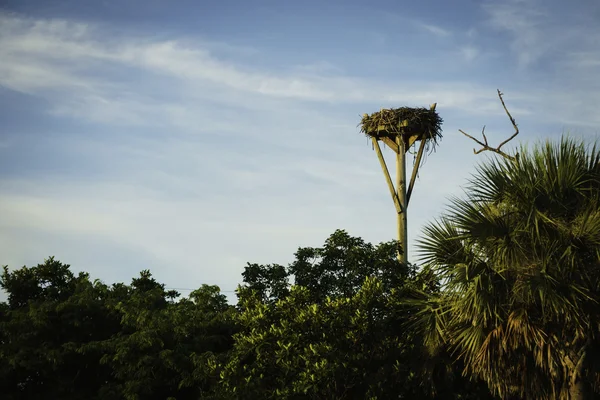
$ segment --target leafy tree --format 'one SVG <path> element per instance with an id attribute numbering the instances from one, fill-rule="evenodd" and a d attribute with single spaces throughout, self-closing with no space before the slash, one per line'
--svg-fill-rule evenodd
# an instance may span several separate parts
<path id="1" fill-rule="evenodd" d="M 419 313 L 414 314 L 414 323 L 422 327 L 423 336 L 434 348 L 436 343 L 446 345 L 464 365 L 465 373 L 484 379 L 492 390 L 503 397 L 516 396 L 527 398 L 590 398 L 594 390 L 598 393 L 598 363 L 600 250 L 600 153 L 596 146 L 591 147 L 564 137 L 559 143 L 539 144 L 531 151 L 522 146 L 518 157 L 493 160 L 480 166 L 467 187 L 465 199 L 453 199 L 448 211 L 437 221 L 426 228 L 420 246 L 425 264 L 439 276 L 444 288 L 439 295 L 424 298 Z"/>
<path id="2" fill-rule="evenodd" d="M 230 359 L 220 372 L 224 398 L 235 399 L 290 399 L 303 398 L 358 399 L 419 398 L 423 394 L 416 376 L 410 373 L 406 364 L 413 349 L 399 335 L 391 313 L 387 313 L 391 300 L 385 295 L 382 283 L 373 277 L 368 279 L 352 297 L 329 298 L 318 304 L 314 303 L 309 289 L 299 286 L 294 286 L 288 296 L 271 307 L 255 300 L 253 304 L 246 304 L 238 320 L 245 330 L 236 336 L 235 347 Z"/>
<path id="3" fill-rule="evenodd" d="M 110 370 L 98 364 L 98 356 L 91 354 L 84 355 L 78 352 L 79 345 L 86 342 L 105 339 L 120 329 L 117 317 L 104 312 L 103 301 L 107 292 L 105 286 L 89 280 L 87 274 L 82 273 L 76 276 L 69 270 L 69 266 L 51 258 L 34 268 L 24 268 L 11 272 L 5 267 L 0 280 L 0 285 L 8 294 L 8 303 L 3 304 L 3 313 L 0 325 L 2 340 L 0 355 L 2 391 L 4 398 L 25 398 L 32 399 L 53 397 L 65 399 L 76 398 L 95 398 L 102 383 L 110 378 Z"/>
<path id="4" fill-rule="evenodd" d="M 217 287 L 205 285 L 191 294 L 190 298 L 174 303 L 166 298 L 177 294 L 165 292 L 164 285 L 157 283 L 147 271 L 143 271 L 139 279 L 134 279 L 131 292 L 126 301 L 113 305 L 121 316 L 121 331 L 106 341 L 90 343 L 84 351 L 99 351 L 104 354 L 100 362 L 110 366 L 114 377 L 115 390 L 130 399 L 195 398 L 202 393 L 210 390 L 211 381 L 206 374 L 202 372 L 203 362 L 207 357 L 227 351 L 231 345 L 232 325 L 228 323 L 228 306 L 224 297 Z"/>
<path id="5" fill-rule="evenodd" d="M 300 248 L 288 271 L 293 272 L 296 285 L 284 291 L 283 282 L 287 280 L 280 266 L 258 266 L 250 263 L 244 275 L 246 286 L 240 289 L 239 313 L 236 319 L 242 331 L 235 336 L 234 348 L 227 362 L 213 365 L 213 370 L 220 375 L 220 397 L 226 399 L 252 399 L 257 398 L 290 399 L 311 398 L 352 399 L 423 398 L 429 395 L 444 399 L 474 398 L 482 399 L 491 397 L 487 388 L 462 378 L 460 372 L 445 364 L 449 358 L 440 357 L 426 365 L 422 338 L 408 329 L 409 318 L 414 309 L 408 302 L 423 292 L 437 289 L 435 278 L 425 273 L 417 276 L 414 268 L 397 262 L 397 242 L 391 242 L 373 246 L 342 231 L 337 231 L 326 240 L 322 248 Z M 274 293 L 271 287 L 286 295 L 278 298 L 264 293 Z"/>
<path id="6" fill-rule="evenodd" d="M 248 263 L 242 275 L 246 294 L 254 291 L 254 295 L 266 302 L 272 303 L 287 296 L 289 292 L 289 273 L 286 268 L 278 264 L 266 265 L 253 264 Z"/>
<path id="7" fill-rule="evenodd" d="M 357 293 L 367 277 L 377 277 L 387 290 L 403 285 L 408 278 L 414 275 L 414 267 L 400 264 L 397 259 L 398 242 L 394 241 L 385 242 L 375 246 L 358 237 L 350 236 L 345 230 L 336 230 L 325 242 L 324 246 L 319 248 L 307 247 L 301 248 L 294 254 L 295 260 L 286 268 L 280 265 L 268 265 L 248 264 L 243 274 L 244 285 L 240 289 L 240 295 L 247 296 L 252 292 L 261 299 L 268 300 L 271 304 L 289 294 L 290 283 L 307 288 L 313 301 L 318 303 L 323 302 L 328 298 L 350 297 Z"/>
<path id="8" fill-rule="evenodd" d="M 204 285 L 186 298 L 175 301 L 179 293 L 165 290 L 164 286 L 155 281 L 148 271 L 144 271 L 128 285 L 118 284 L 109 287 L 98 281 L 90 282 L 86 274 L 74 276 L 68 266 L 50 258 L 43 264 L 10 272 L 5 267 L 0 284 L 8 293 L 9 302 L 2 305 L 0 323 L 0 379 L 4 398 L 117 399 L 197 399 L 211 391 L 216 379 L 210 375 L 207 364 L 221 360 L 232 345 L 232 336 L 235 330 L 231 315 L 234 311 L 216 286 Z"/>
<path id="9" fill-rule="evenodd" d="M 378 277 L 385 291 L 402 285 L 409 277 L 414 275 L 414 268 L 410 265 L 404 265 L 398 262 L 397 257 L 398 242 L 394 241 L 381 243 L 375 246 L 357 237 L 353 237 L 343 230 L 336 230 L 326 241 L 322 248 L 300 248 L 295 255 L 296 259 L 290 266 L 289 271 L 294 277 L 296 285 L 308 288 L 314 300 L 318 302 L 330 298 L 350 297 L 358 292 L 367 277 Z"/>

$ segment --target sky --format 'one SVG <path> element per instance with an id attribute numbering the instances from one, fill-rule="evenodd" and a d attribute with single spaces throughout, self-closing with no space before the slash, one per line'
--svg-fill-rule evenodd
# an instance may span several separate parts
<path id="1" fill-rule="evenodd" d="M 37 265 L 50 255 L 107 283 L 128 282 L 143 269 L 150 269 L 157 280 L 186 294 L 203 284 L 216 284 L 232 299 L 246 262 L 289 264 L 298 247 L 319 246 L 338 228 L 373 243 L 395 239 L 395 211 L 375 153 L 357 126 L 362 115 L 391 107 L 427 107 L 434 102 L 443 121 L 443 138 L 435 152 L 427 155 L 415 186 L 409 210 L 409 261 L 419 262 L 413 245 L 425 226 L 443 212 L 451 196 L 460 195 L 475 166 L 489 156 L 472 154 L 475 144 L 458 132 L 460 128 L 478 137 L 484 124 L 491 144 L 498 144 L 514 132 L 495 93 L 500 88 L 521 132 L 505 149 L 567 134 L 592 140 L 600 129 L 600 79 L 600 3 L 593 0 L 432 1 L 334 0 L 275 1 L 109 0 L 0 0 L 0 264 L 15 268 Z"/>

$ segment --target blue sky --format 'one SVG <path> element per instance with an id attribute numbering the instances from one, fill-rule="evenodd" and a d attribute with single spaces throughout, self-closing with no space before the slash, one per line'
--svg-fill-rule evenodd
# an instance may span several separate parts
<path id="1" fill-rule="evenodd" d="M 204 283 L 217 284 L 225 291 L 235 290 L 246 262 L 288 264 L 298 246 L 319 246 L 337 227 L 376 243 L 394 238 L 396 215 L 374 152 L 357 127 L 361 115 L 386 107 L 437 105 L 444 122 L 444 137 L 438 150 L 427 157 L 416 186 L 408 219 L 411 242 L 419 235 L 423 225 L 441 213 L 449 196 L 459 194 L 475 164 L 486 157 L 472 155 L 473 144 L 458 132 L 459 127 L 477 135 L 486 124 L 489 139 L 496 144 L 513 132 L 495 93 L 499 87 L 522 132 L 514 144 L 559 137 L 564 132 L 588 138 L 597 136 L 600 118 L 595 106 L 600 102 L 600 4 L 591 0 L 570 2 L 522 0 L 494 1 L 323 1 L 234 1 L 208 2 L 185 0 L 57 1 L 3 0 L 0 13 L 0 263 L 12 267 L 36 264 L 51 255 L 107 282 L 128 281 L 142 269 L 149 269 L 170 288 L 195 288 Z"/>

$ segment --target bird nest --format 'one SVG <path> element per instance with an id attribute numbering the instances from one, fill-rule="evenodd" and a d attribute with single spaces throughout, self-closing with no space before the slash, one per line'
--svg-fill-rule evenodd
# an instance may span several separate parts
<path id="1" fill-rule="evenodd" d="M 383 109 L 370 115 L 364 114 L 360 122 L 361 132 L 370 137 L 378 139 L 388 138 L 394 141 L 399 135 L 404 141 L 408 148 L 417 141 L 424 140 L 435 147 L 442 137 L 441 130 L 442 120 L 435 110 L 423 108 L 416 108 L 402 107 L 394 109 Z"/>

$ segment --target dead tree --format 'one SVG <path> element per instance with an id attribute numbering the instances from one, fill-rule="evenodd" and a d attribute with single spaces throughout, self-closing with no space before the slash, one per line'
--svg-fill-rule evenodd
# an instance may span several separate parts
<path id="1" fill-rule="evenodd" d="M 506 105 L 503 99 L 503 92 L 502 94 L 498 88 L 498 95 L 503 107 L 513 126 L 515 130 L 514 134 L 507 139 L 502 142 L 496 147 L 491 147 L 488 143 L 487 138 L 485 134 L 485 125 L 482 130 L 483 142 L 468 134 L 462 130 L 459 129 L 459 133 L 460 132 L 477 143 L 483 147 L 479 150 L 473 149 L 474 154 L 478 154 L 484 151 L 491 151 L 500 155 L 505 158 L 518 163 L 519 159 L 519 154 L 515 152 L 515 156 L 512 156 L 502 151 L 501 148 L 507 143 L 513 139 L 519 134 L 519 130 L 515 120 L 512 116 L 508 110 Z"/>

